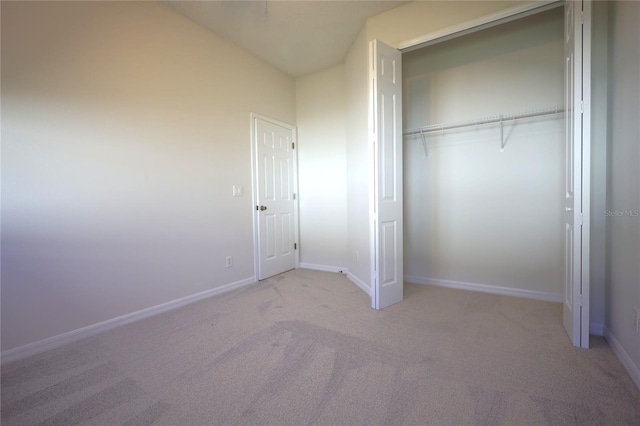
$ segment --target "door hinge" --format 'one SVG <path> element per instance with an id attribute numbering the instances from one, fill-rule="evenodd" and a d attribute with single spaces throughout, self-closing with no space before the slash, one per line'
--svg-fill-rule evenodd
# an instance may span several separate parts
<path id="1" fill-rule="evenodd" d="M 293 195 L 293 200 L 296 200 L 296 194 L 295 193 L 291 194 Z"/>
<path id="2" fill-rule="evenodd" d="M 581 114 L 584 113 L 584 101 L 581 100 L 580 103 L 580 112 Z"/>
<path id="3" fill-rule="evenodd" d="M 580 295 L 578 298 L 577 303 L 578 301 L 578 305 L 582 307 L 583 305 L 583 295 Z"/>
<path id="4" fill-rule="evenodd" d="M 296 143 L 292 142 L 292 149 L 295 149 L 295 144 Z"/>
<path id="5" fill-rule="evenodd" d="M 297 250 L 297 243 L 294 243 L 294 250 Z"/>
<path id="6" fill-rule="evenodd" d="M 583 215 L 581 212 L 579 217 L 580 225 L 581 226 L 583 226 Z"/>

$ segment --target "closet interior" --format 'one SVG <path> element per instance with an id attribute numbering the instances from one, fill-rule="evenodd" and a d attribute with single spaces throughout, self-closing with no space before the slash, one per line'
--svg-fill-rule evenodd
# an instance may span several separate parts
<path id="1" fill-rule="evenodd" d="M 564 182 L 565 178 L 563 8 L 553 9 L 409 52 L 403 54 L 404 178 L 404 275 L 407 282 L 452 286 L 561 302 L 564 282 Z"/>

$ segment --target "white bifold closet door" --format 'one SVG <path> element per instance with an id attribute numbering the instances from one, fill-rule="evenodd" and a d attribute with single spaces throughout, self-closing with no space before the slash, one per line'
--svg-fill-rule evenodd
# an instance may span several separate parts
<path id="1" fill-rule="evenodd" d="M 587 348 L 589 344 L 589 242 L 590 118 L 591 3 L 585 0 L 565 1 L 566 117 L 565 247 L 565 282 L 563 312 L 563 322 L 573 345 Z M 370 44 L 370 103 L 369 126 L 373 170 L 369 191 L 372 196 L 370 209 L 372 270 L 371 295 L 373 308 L 380 309 L 403 300 L 403 239 L 402 134 L 402 57 L 399 51 L 374 39 Z"/>
<path id="2" fill-rule="evenodd" d="M 587 1 L 566 1 L 565 6 L 565 84 L 566 132 L 565 136 L 566 156 L 565 205 L 565 280 L 563 311 L 563 324 L 574 346 L 589 348 L 589 233 L 590 129 L 590 71 L 591 3 Z"/>
<path id="3" fill-rule="evenodd" d="M 371 85 L 369 127 L 372 154 L 373 172 L 370 184 L 371 206 L 370 210 L 371 220 L 372 273 L 371 292 L 372 308 L 380 309 L 403 300 L 403 223 L 402 112 L 402 61 L 401 52 L 379 41 L 375 40 L 370 42 L 370 80 Z"/>

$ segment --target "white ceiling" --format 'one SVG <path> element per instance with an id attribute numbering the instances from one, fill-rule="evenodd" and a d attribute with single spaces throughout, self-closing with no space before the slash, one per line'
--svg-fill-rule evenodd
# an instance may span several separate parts
<path id="1" fill-rule="evenodd" d="M 367 19 L 407 2 L 394 0 L 381 1 L 375 0 L 301 0 L 293 1 L 271 0 L 235 0 L 233 1 L 161 1 L 166 5 L 182 15 L 209 29 L 294 77 L 302 76 L 343 63 L 346 53 Z"/>

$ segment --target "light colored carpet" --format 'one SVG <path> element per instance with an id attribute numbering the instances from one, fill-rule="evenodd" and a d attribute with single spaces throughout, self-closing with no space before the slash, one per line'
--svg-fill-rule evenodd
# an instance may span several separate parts
<path id="1" fill-rule="evenodd" d="M 405 301 L 381 311 L 371 310 L 369 298 L 343 275 L 298 269 L 249 287 L 172 311 L 1 368 L 2 425 L 71 425 L 76 424 L 133 425 L 156 424 L 195 425 L 241 424 L 254 425 L 351 425 L 400 424 L 423 425 L 640 424 L 640 394 L 604 339 L 592 337 L 592 350 L 572 348 L 562 328 L 560 304 L 418 285 L 405 284 Z"/>

